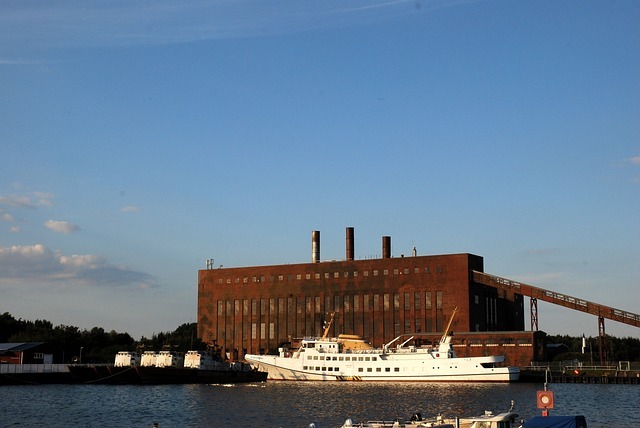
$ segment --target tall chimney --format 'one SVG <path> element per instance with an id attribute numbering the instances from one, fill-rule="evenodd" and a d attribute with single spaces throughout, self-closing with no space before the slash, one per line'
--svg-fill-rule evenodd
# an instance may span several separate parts
<path id="1" fill-rule="evenodd" d="M 354 228 L 352 227 L 347 227 L 346 230 L 346 260 L 349 261 L 354 260 Z"/>
<path id="2" fill-rule="evenodd" d="M 320 231 L 312 231 L 312 263 L 316 263 L 320 262 Z"/>
<path id="3" fill-rule="evenodd" d="M 382 258 L 391 258 L 391 237 L 389 236 L 383 236 L 382 239 Z"/>

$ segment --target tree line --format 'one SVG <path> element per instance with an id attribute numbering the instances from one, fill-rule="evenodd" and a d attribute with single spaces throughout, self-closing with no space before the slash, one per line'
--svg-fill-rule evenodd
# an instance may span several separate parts
<path id="1" fill-rule="evenodd" d="M 547 344 L 561 344 L 567 346 L 564 350 L 556 355 L 553 359 L 557 361 L 564 360 L 578 360 L 584 363 L 600 362 L 599 337 L 584 337 L 584 343 L 585 347 L 583 353 L 583 337 L 574 337 L 566 335 L 547 335 Z M 640 361 L 640 339 L 631 337 L 620 338 L 606 335 L 604 350 L 606 361 Z"/>
<path id="2" fill-rule="evenodd" d="M 113 363 L 116 353 L 120 351 L 156 351 L 168 349 L 184 352 L 188 350 L 203 350 L 207 347 L 197 336 L 197 323 L 184 323 L 171 332 L 154 333 L 151 338 L 142 337 L 138 342 L 127 333 L 121 333 L 114 331 L 106 332 L 103 328 L 95 327 L 89 330 L 73 326 L 63 325 L 54 326 L 50 321 L 44 320 L 29 321 L 15 318 L 10 313 L 6 312 L 0 315 L 0 343 L 45 342 L 50 349 L 54 356 L 54 362 L 67 363 L 81 362 L 86 363 Z"/>

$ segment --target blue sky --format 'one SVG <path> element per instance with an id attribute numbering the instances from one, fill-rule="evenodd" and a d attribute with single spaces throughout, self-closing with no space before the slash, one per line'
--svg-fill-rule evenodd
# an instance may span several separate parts
<path id="1" fill-rule="evenodd" d="M 312 230 L 321 230 L 322 259 L 344 258 L 344 227 L 354 226 L 356 258 L 380 257 L 381 235 L 391 235 L 393 255 L 408 254 L 415 245 L 420 255 L 470 252 L 484 257 L 485 271 L 639 314 L 640 222 L 640 3 L 633 1 L 290 1 L 6 1 L 0 2 L 0 310 L 25 319 L 49 319 L 52 323 L 130 332 L 136 338 L 196 321 L 197 272 L 209 257 L 225 267 L 310 262 Z M 540 302 L 539 327 L 552 334 L 597 335 L 597 319 Z M 608 334 L 639 337 L 640 330 L 607 321 Z"/>

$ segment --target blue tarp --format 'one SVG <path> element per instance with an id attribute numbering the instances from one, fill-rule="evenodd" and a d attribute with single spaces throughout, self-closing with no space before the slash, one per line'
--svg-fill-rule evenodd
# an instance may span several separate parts
<path id="1" fill-rule="evenodd" d="M 523 426 L 525 428 L 586 428 L 587 426 L 586 421 L 584 416 L 550 416 L 544 417 L 540 416 L 536 416 L 525 422 Z"/>

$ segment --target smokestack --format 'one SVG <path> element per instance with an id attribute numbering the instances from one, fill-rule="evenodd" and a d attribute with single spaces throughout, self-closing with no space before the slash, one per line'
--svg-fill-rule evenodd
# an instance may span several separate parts
<path id="1" fill-rule="evenodd" d="M 391 237 L 389 236 L 383 236 L 382 239 L 382 258 L 391 258 Z"/>
<path id="2" fill-rule="evenodd" d="M 352 227 L 347 227 L 346 230 L 346 261 L 350 261 L 354 259 L 354 228 Z"/>
<path id="3" fill-rule="evenodd" d="M 316 263 L 320 262 L 320 231 L 312 231 L 312 263 Z"/>

